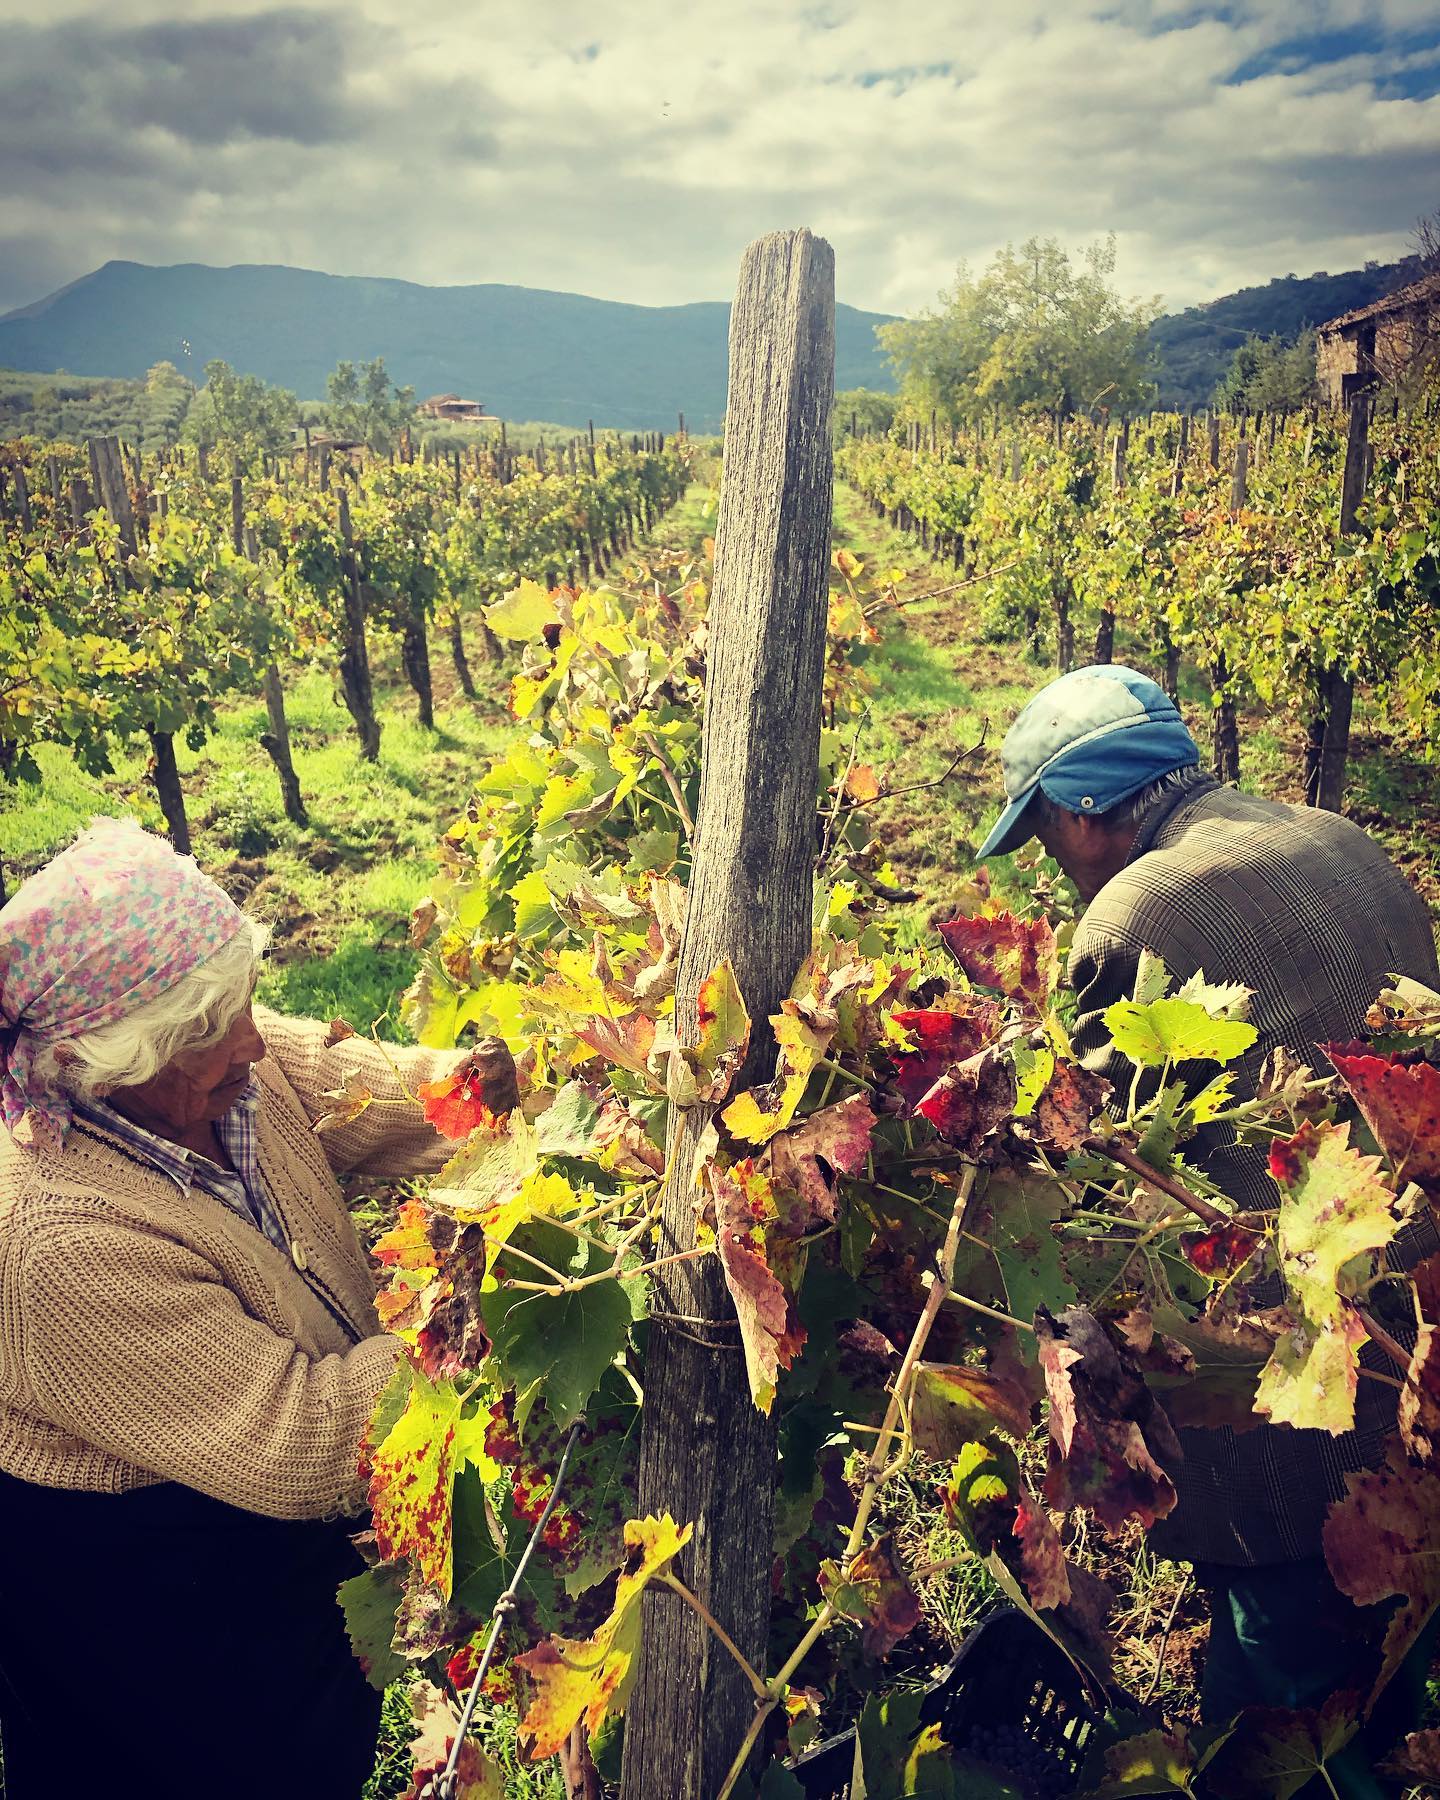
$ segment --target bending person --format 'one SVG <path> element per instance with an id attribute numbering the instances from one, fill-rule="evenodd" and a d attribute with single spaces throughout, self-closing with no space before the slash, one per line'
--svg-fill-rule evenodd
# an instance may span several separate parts
<path id="1" fill-rule="evenodd" d="M 1068 966 L 1078 1005 L 1072 1040 L 1077 1054 L 1125 1095 L 1136 1072 L 1110 1045 L 1103 1014 L 1112 1003 L 1132 995 L 1142 950 L 1157 954 L 1177 981 L 1196 973 L 1250 987 L 1257 1041 L 1236 1069 L 1236 1097 L 1253 1097 L 1261 1064 L 1278 1045 L 1314 1066 L 1319 1045 L 1363 1036 L 1367 1009 L 1395 973 L 1440 987 L 1432 923 L 1418 894 L 1362 829 L 1337 814 L 1274 802 L 1223 786 L 1199 768 L 1199 751 L 1172 702 L 1152 680 L 1119 664 L 1079 669 L 1052 682 L 1026 704 L 1005 739 L 1002 756 L 1007 804 L 980 851 L 980 861 L 1037 838 L 1075 884 L 1088 908 L 1075 933 Z M 1340 1436 L 1256 1422 L 1251 1429 L 1182 1429 L 1177 1507 L 1149 1535 L 1160 1554 L 1190 1560 L 1211 1601 L 1212 1629 L 1201 1698 L 1206 1720 L 1220 1722 L 1247 1705 L 1318 1706 L 1339 1688 L 1368 1685 L 1375 1672 L 1374 1622 L 1386 1609 L 1358 1609 L 1335 1588 L 1323 1559 L 1321 1530 L 1330 1505 L 1344 1494 L 1344 1474 L 1377 1465 L 1395 1420 L 1396 1388 L 1361 1381 L 1354 1430 Z M 1422 1645 L 1394 1681 L 1364 1733 L 1329 1769 L 1347 1797 L 1385 1792 L 1366 1765 L 1368 1751 L 1383 1756 L 1416 1721 L 1427 1659 Z M 1278 1197 L 1263 1154 L 1207 1127 L 1185 1155 L 1242 1209 L 1274 1209 Z M 1396 1244 L 1407 1265 L 1440 1248 L 1433 1220 L 1427 1217 Z M 1367 1344 L 1363 1361 L 1382 1375 L 1390 1368 Z"/>

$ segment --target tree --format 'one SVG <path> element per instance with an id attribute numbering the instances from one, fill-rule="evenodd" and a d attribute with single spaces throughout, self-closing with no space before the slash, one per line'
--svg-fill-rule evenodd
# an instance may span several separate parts
<path id="1" fill-rule="evenodd" d="M 327 379 L 327 421 L 337 436 L 356 439 L 379 451 L 389 450 L 415 413 L 414 388 L 392 384 L 382 356 L 358 365 L 350 360 L 341 361 Z"/>
<path id="2" fill-rule="evenodd" d="M 1114 237 L 1084 249 L 1077 264 L 1055 238 L 1030 239 L 1017 250 L 1008 244 L 977 278 L 962 263 L 938 310 L 876 328 L 899 377 L 904 401 L 922 413 L 935 408 L 952 424 L 994 402 L 1031 411 L 1057 410 L 1064 414 L 1098 403 L 1115 410 L 1133 409 L 1152 400 L 1154 390 L 1147 347 L 1148 328 L 1158 312 L 1158 300 L 1124 300 L 1113 287 Z"/>
<path id="3" fill-rule="evenodd" d="M 187 440 L 209 446 L 223 439 L 251 451 L 277 451 L 288 448 L 297 411 L 296 397 L 287 390 L 269 385 L 256 375 L 238 374 L 227 362 L 214 358 L 205 367 L 206 383 L 189 409 L 183 432 Z"/>
<path id="4" fill-rule="evenodd" d="M 1316 398 L 1315 369 L 1315 331 L 1306 329 L 1290 344 L 1277 336 L 1267 338 L 1251 335 L 1237 349 L 1224 379 L 1216 389 L 1215 400 L 1218 407 L 1231 412 L 1297 410 Z"/>
<path id="5" fill-rule="evenodd" d="M 850 432 L 852 416 L 859 434 L 869 436 L 887 434 L 894 421 L 899 402 L 895 394 L 875 389 L 858 388 L 836 392 L 833 414 L 833 433 L 838 442 Z"/>

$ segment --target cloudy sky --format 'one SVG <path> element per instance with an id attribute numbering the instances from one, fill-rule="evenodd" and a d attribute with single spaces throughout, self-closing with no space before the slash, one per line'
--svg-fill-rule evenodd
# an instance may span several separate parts
<path id="1" fill-rule="evenodd" d="M 1341 269 L 1402 252 L 1418 215 L 1440 206 L 1440 28 L 1435 0 L 1048 0 L 449 0 L 44 0 L 0 0 L 0 310 L 26 303 L 114 257 L 150 262 L 271 262 L 440 283 L 511 282 L 652 304 L 728 296 L 743 244 L 768 229 L 806 223 L 835 244 L 839 298 L 888 312 L 928 305 L 962 257 L 979 263 L 1005 241 L 1053 233 L 1074 246 L 1113 230 L 1123 287 L 1179 306 L 1282 273 Z"/>

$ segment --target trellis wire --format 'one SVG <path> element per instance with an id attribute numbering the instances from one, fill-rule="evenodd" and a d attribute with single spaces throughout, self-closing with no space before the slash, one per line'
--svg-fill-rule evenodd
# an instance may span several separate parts
<path id="1" fill-rule="evenodd" d="M 425 1788 L 422 1800 L 455 1800 L 458 1764 L 464 1742 L 472 1722 L 481 1687 L 491 1662 L 506 1620 L 517 1604 L 519 1588 L 530 1558 L 557 1503 L 569 1458 L 582 1423 L 577 1420 L 567 1437 L 547 1500 L 521 1555 L 509 1584 L 492 1607 L 492 1624 L 479 1665 L 467 1696 L 443 1772 Z"/>

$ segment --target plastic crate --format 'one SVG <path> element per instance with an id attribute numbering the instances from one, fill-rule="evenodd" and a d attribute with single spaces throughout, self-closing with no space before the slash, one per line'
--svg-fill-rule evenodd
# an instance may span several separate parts
<path id="1" fill-rule="evenodd" d="M 992 1612 L 968 1634 L 943 1677 L 929 1689 L 921 1710 L 922 1724 L 940 1723 L 945 1740 L 958 1752 L 972 1752 L 975 1733 L 1017 1729 L 1033 1747 L 1051 1760 L 1045 1787 L 1047 1796 L 1075 1792 L 1088 1744 L 1102 1714 L 1070 1661 L 1045 1633 L 1017 1609 L 1008 1607 Z M 854 1753 L 854 1733 L 851 1729 L 816 1746 L 792 1764 L 807 1800 L 848 1800 Z M 1024 1771 L 1013 1771 L 1010 1778 L 1023 1789 L 1027 1786 Z"/>

